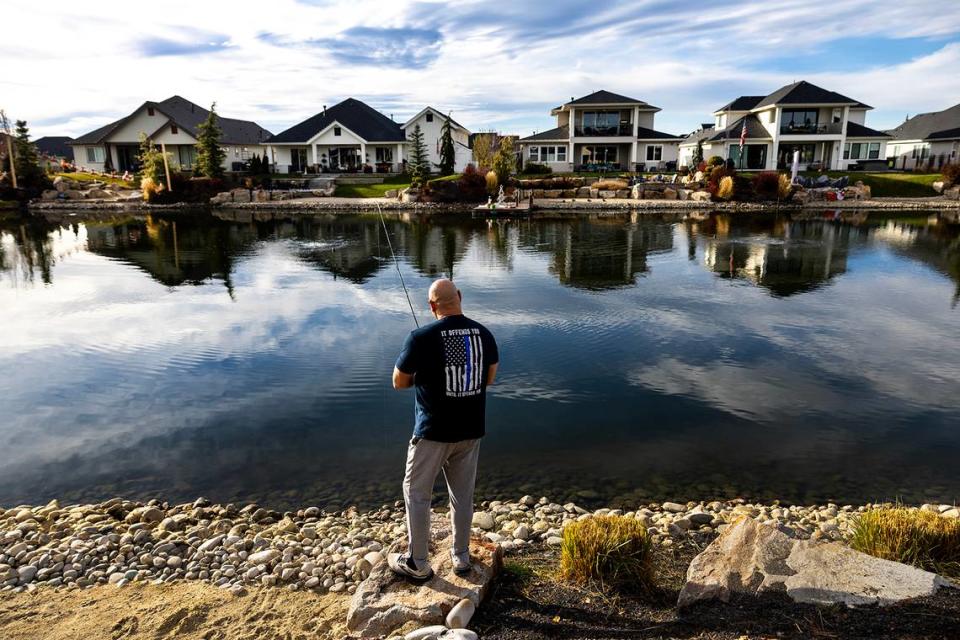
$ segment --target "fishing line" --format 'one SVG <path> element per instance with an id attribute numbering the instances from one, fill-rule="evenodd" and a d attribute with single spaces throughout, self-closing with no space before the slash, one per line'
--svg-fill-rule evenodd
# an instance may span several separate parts
<path id="1" fill-rule="evenodd" d="M 381 208 L 379 203 L 377 203 L 377 208 L 381 223 L 383 227 L 387 242 L 392 255 L 397 272 L 412 315 L 418 329 L 420 326 L 405 283 L 396 254 L 394 251 L 390 237 Z"/>

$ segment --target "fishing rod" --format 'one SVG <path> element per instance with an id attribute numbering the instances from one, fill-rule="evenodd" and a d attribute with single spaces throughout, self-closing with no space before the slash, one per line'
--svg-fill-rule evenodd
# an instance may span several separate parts
<path id="1" fill-rule="evenodd" d="M 379 216 L 387 241 L 401 283 L 404 293 L 417 328 L 421 327 L 413 307 L 400 267 L 399 262 L 393 248 L 383 214 L 379 203 L 376 203 Z"/>

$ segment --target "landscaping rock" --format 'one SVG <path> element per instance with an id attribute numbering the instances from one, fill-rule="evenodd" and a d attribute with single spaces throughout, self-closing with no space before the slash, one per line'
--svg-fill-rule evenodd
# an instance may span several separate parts
<path id="1" fill-rule="evenodd" d="M 400 192 L 400 198 L 401 202 L 418 202 L 420 198 L 420 192 L 411 188 L 407 188 Z"/>
<path id="2" fill-rule="evenodd" d="M 689 199 L 696 202 L 709 202 L 711 199 L 710 192 L 703 190 L 699 190 L 691 193 Z"/>
<path id="3" fill-rule="evenodd" d="M 452 535 L 431 544 L 432 561 L 435 574 L 431 580 L 421 584 L 414 584 L 394 574 L 386 563 L 381 563 L 372 569 L 369 577 L 359 585 L 352 599 L 347 618 L 348 628 L 362 638 L 383 637 L 412 620 L 426 625 L 443 623 L 447 614 L 462 600 L 467 599 L 476 607 L 485 599 L 493 580 L 502 567 L 502 552 L 500 546 L 475 539 L 471 540 L 471 570 L 466 576 L 457 576 L 452 569 L 452 560 L 448 551 L 452 544 Z"/>
<path id="4" fill-rule="evenodd" d="M 465 628 L 469 623 L 476 610 L 476 605 L 469 599 L 463 599 L 453 607 L 446 617 L 445 622 L 447 627 L 452 629 Z"/>
<path id="5" fill-rule="evenodd" d="M 59 191 L 54 189 L 52 190 L 44 190 L 41 195 L 42 200 L 54 200 L 58 198 Z"/>
<path id="6" fill-rule="evenodd" d="M 784 592 L 796 602 L 822 605 L 843 604 L 850 606 L 875 605 L 885 606 L 909 599 L 931 595 L 949 583 L 935 574 L 906 565 L 876 558 L 853 550 L 840 543 L 819 543 L 792 539 L 775 527 L 759 523 L 748 517 L 743 517 L 730 526 L 699 555 L 692 561 L 687 573 L 687 580 L 678 598 L 678 607 L 685 607 L 698 601 L 716 599 L 728 601 L 734 593 L 759 595 L 765 592 Z"/>
<path id="7" fill-rule="evenodd" d="M 233 202 L 250 202 L 251 200 L 250 191 L 245 188 L 238 188 L 231 190 L 231 194 Z"/>
<path id="8" fill-rule="evenodd" d="M 398 196 L 399 191 L 395 189 L 389 189 L 391 190 L 386 190 L 384 193 L 384 197 L 387 198 L 392 199 L 396 199 Z"/>

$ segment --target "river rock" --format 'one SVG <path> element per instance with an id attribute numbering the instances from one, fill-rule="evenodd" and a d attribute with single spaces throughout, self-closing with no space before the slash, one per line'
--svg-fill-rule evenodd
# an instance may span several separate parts
<path id="1" fill-rule="evenodd" d="M 281 555 L 279 550 L 275 549 L 269 549 L 251 554 L 247 559 L 248 563 L 253 565 L 264 564 L 268 564 Z"/>
<path id="2" fill-rule="evenodd" d="M 467 599 L 476 607 L 484 600 L 494 579 L 502 567 L 502 551 L 499 546 L 475 538 L 470 541 L 471 571 L 463 577 L 453 573 L 452 560 L 448 551 L 452 545 L 452 536 L 437 533 L 430 548 L 435 577 L 425 583 L 415 584 L 393 574 L 387 563 L 381 562 L 372 569 L 369 577 L 359 585 L 352 599 L 347 616 L 347 627 L 362 638 L 383 637 L 411 621 L 426 625 L 442 624 L 447 614 L 462 600 Z"/>
<path id="3" fill-rule="evenodd" d="M 458 629 L 466 627 L 475 612 L 476 608 L 475 604 L 469 599 L 464 598 L 450 610 L 445 620 L 446 626 L 452 629 Z"/>
<path id="4" fill-rule="evenodd" d="M 841 543 L 819 543 L 792 539 L 775 527 L 744 517 L 730 526 L 699 555 L 693 561 L 688 569 L 686 582 L 678 598 L 678 607 L 682 608 L 701 600 L 719 599 L 727 602 L 733 594 L 759 595 L 765 592 L 784 592 L 796 602 L 821 605 L 844 604 L 849 606 L 876 605 L 884 606 L 909 599 L 931 595 L 949 583 L 935 574 L 906 565 L 873 557 L 853 550 Z"/>
<path id="5" fill-rule="evenodd" d="M 404 636 L 404 640 L 436 640 L 444 633 L 448 630 L 442 625 L 432 625 L 409 632 Z"/>
<path id="6" fill-rule="evenodd" d="M 484 530 L 492 530 L 496 525 L 493 515 L 486 511 L 476 511 L 473 516 L 473 526 L 478 527 Z"/>

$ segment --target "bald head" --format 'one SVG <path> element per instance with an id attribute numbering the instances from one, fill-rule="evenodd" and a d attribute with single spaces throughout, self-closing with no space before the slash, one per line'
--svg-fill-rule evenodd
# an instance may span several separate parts
<path id="1" fill-rule="evenodd" d="M 429 290 L 428 299 L 432 310 L 437 317 L 461 314 L 461 295 L 455 284 L 450 279 L 439 279 L 433 282 Z"/>

